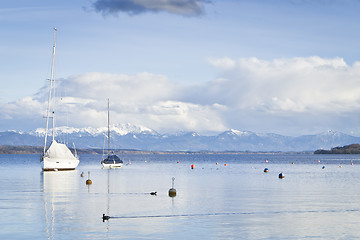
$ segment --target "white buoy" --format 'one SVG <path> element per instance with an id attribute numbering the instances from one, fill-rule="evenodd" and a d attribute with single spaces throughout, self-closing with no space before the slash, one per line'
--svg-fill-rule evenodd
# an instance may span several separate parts
<path id="1" fill-rule="evenodd" d="M 172 181 L 172 187 L 173 188 L 169 189 L 169 194 L 168 192 L 169 196 L 170 197 L 175 197 L 176 195 L 176 189 L 174 187 L 175 176 L 174 178 L 173 176 Z"/>

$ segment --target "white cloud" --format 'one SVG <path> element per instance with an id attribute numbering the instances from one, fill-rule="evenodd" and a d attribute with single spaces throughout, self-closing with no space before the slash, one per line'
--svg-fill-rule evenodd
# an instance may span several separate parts
<path id="1" fill-rule="evenodd" d="M 340 58 L 330 59 L 324 59 L 317 57 L 311 57 L 307 58 L 277 59 L 270 61 L 264 61 L 253 58 L 236 60 L 235 67 L 227 69 L 221 68 L 220 78 L 226 78 L 228 81 L 212 82 L 209 83 L 209 88 L 214 89 L 214 85 L 218 85 L 219 92 L 215 94 L 225 95 L 227 105 L 242 109 L 248 108 L 255 109 L 260 109 L 268 111 L 287 111 L 302 112 L 319 110 L 326 111 L 349 111 L 355 107 L 359 107 L 358 100 L 360 100 L 360 69 L 357 63 L 352 66 L 347 65 L 344 60 Z"/>
<path id="2" fill-rule="evenodd" d="M 176 84 L 163 75 L 144 73 L 133 75 L 98 73 L 90 73 L 70 77 L 59 82 L 58 93 L 62 96 L 59 100 L 58 112 L 66 113 L 57 115 L 57 125 L 63 125 L 67 122 L 70 127 L 102 127 L 106 125 L 107 97 L 111 102 L 111 123 L 116 124 L 129 123 L 148 127 L 160 132 L 183 130 L 188 131 L 198 131 L 202 133 L 221 131 L 232 128 L 261 132 L 273 132 L 292 135 L 317 132 L 328 129 L 352 132 L 357 128 L 360 109 L 360 62 L 349 65 L 341 58 L 326 59 L 318 57 L 307 58 L 275 59 L 271 61 L 266 61 L 255 58 L 249 58 L 236 60 L 228 58 L 212 59 L 211 63 L 219 70 L 218 78 L 205 83 L 186 86 Z M 30 97 L 11 103 L 0 105 L 0 122 L 4 125 L 10 121 L 14 124 L 32 119 L 33 129 L 42 127 L 44 114 L 46 109 L 46 97 L 37 95 L 36 99 Z"/>
<path id="3" fill-rule="evenodd" d="M 220 68 L 225 70 L 232 69 L 235 67 L 235 61 L 229 58 L 225 57 L 226 58 L 219 58 L 215 59 L 213 58 L 209 59 L 209 63 L 215 67 Z"/>
<path id="4" fill-rule="evenodd" d="M 212 105 L 192 103 L 183 98 L 184 88 L 169 81 L 165 76 L 147 73 L 131 75 L 100 73 L 88 73 L 83 75 L 73 76 L 58 82 L 57 90 L 56 121 L 57 126 L 69 125 L 75 127 L 101 127 L 107 124 L 107 98 L 110 98 L 111 120 L 113 124 L 129 123 L 148 127 L 161 132 L 185 130 L 189 131 L 212 132 L 226 130 L 219 113 L 225 108 L 219 104 Z M 26 98 L 3 106 L 3 114 L 2 119 L 4 120 L 10 116 L 24 122 L 26 118 L 33 118 L 42 119 L 46 110 L 46 91 L 42 91 L 33 98 Z M 22 115 L 14 113 L 20 112 L 23 107 L 30 114 Z M 38 125 L 34 129 L 42 126 L 46 121 L 38 121 Z M 42 116 L 39 117 L 41 111 Z"/>
<path id="5" fill-rule="evenodd" d="M 229 123 L 233 123 L 235 118 L 239 120 L 240 125 L 256 127 L 266 131 L 279 131 L 285 126 L 283 120 L 287 119 L 286 123 L 299 133 L 307 129 L 336 127 L 340 128 L 347 124 L 341 116 L 349 115 L 349 121 L 353 121 L 357 116 L 360 109 L 360 63 L 349 65 L 341 58 L 326 59 L 318 57 L 310 57 L 306 58 L 276 59 L 270 61 L 266 61 L 255 58 L 232 60 L 228 58 L 221 59 L 211 62 L 220 70 L 219 77 L 222 80 L 209 82 L 207 87 L 210 94 L 206 99 L 208 101 L 217 99 L 231 110 L 231 114 L 226 117 Z M 234 62 L 233 66 L 225 68 L 223 62 Z M 321 118 L 333 118 L 333 122 L 327 120 L 319 123 Z M 301 118 L 306 119 L 302 125 Z M 249 120 L 242 121 L 244 117 Z M 321 126 L 327 124 L 332 126 Z M 294 125 L 295 121 L 299 125 Z"/>

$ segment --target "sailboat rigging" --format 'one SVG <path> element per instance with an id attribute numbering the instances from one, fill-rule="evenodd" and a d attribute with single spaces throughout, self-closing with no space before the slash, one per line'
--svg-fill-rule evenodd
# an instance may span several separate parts
<path id="1" fill-rule="evenodd" d="M 73 170 L 77 167 L 79 163 L 79 159 L 75 150 L 75 156 L 64 143 L 58 143 L 55 139 L 55 76 L 55 60 L 56 38 L 56 33 L 58 29 L 54 28 L 54 41 L 52 58 L 52 62 L 50 83 L 48 103 L 46 119 L 46 126 L 43 153 L 40 160 L 44 163 L 42 167 L 43 171 L 72 170 Z M 49 128 L 49 119 L 52 118 L 52 141 L 49 147 L 47 149 L 47 140 Z"/>
<path id="2" fill-rule="evenodd" d="M 110 152 L 110 107 L 109 98 L 108 101 L 108 137 L 107 135 L 108 141 L 108 157 L 101 161 L 103 168 L 121 168 L 123 165 L 123 161 L 116 155 L 112 152 Z"/>

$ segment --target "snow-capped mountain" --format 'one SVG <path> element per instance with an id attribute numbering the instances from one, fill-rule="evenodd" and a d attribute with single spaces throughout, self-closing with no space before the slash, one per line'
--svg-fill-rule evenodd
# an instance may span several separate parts
<path id="1" fill-rule="evenodd" d="M 354 143 L 360 143 L 360 137 L 356 137 L 339 132 L 329 131 L 314 135 L 305 135 L 297 137 L 293 137 L 270 133 L 257 133 L 232 129 L 221 133 L 217 135 L 207 136 L 203 136 L 195 132 L 184 132 L 173 134 L 160 134 L 150 128 L 128 124 L 111 125 L 111 147 L 115 149 L 130 149 L 160 151 L 314 151 L 318 149 L 329 149 Z M 60 141 L 72 144 L 74 142 L 77 148 L 92 148 L 101 149 L 106 148 L 105 143 L 107 132 L 107 128 L 78 128 L 60 127 L 55 130 L 56 139 Z M 0 145 L 41 146 L 45 143 L 43 138 L 45 133 L 45 129 L 36 129 L 35 131 L 26 133 L 14 131 L 0 132 Z"/>
<path id="2" fill-rule="evenodd" d="M 96 136 L 100 135 L 107 134 L 108 129 L 107 127 L 95 128 L 91 127 L 83 128 L 78 128 L 66 127 L 62 126 L 64 127 L 59 127 L 55 128 L 55 136 L 56 136 L 64 134 L 72 134 L 87 135 Z M 158 134 L 154 131 L 146 127 L 142 126 L 136 126 L 128 123 L 126 124 L 121 124 L 111 125 L 110 128 L 111 132 L 112 132 L 118 135 L 125 135 L 130 133 L 135 134 L 141 134 L 139 133 L 146 134 L 151 134 L 155 135 Z M 29 132 L 30 135 L 39 136 L 45 137 L 45 132 L 46 130 L 43 128 L 38 128 L 33 132 Z"/>

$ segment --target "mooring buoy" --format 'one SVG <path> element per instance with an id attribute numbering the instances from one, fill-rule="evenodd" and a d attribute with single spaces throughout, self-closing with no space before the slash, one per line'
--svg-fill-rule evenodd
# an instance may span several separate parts
<path id="1" fill-rule="evenodd" d="M 195 165 L 193 163 L 191 166 L 191 169 L 194 169 L 195 167 Z"/>
<path id="2" fill-rule="evenodd" d="M 90 171 L 88 171 L 88 179 L 86 180 L 86 184 L 89 185 L 93 184 L 92 183 L 92 180 L 90 178 Z"/>
<path id="3" fill-rule="evenodd" d="M 264 170 L 265 173 L 269 172 L 269 170 L 270 169 L 266 168 Z"/>
<path id="4" fill-rule="evenodd" d="M 280 179 L 285 178 L 285 177 L 283 173 L 280 173 L 279 176 Z"/>
<path id="5" fill-rule="evenodd" d="M 169 196 L 170 197 L 175 197 L 176 195 L 176 189 L 174 187 L 175 176 L 174 178 L 173 176 L 172 181 L 172 188 L 169 189 L 169 194 L 168 192 Z"/>
<path id="6" fill-rule="evenodd" d="M 84 177 L 84 172 L 82 172 L 80 176 L 83 177 Z"/>

